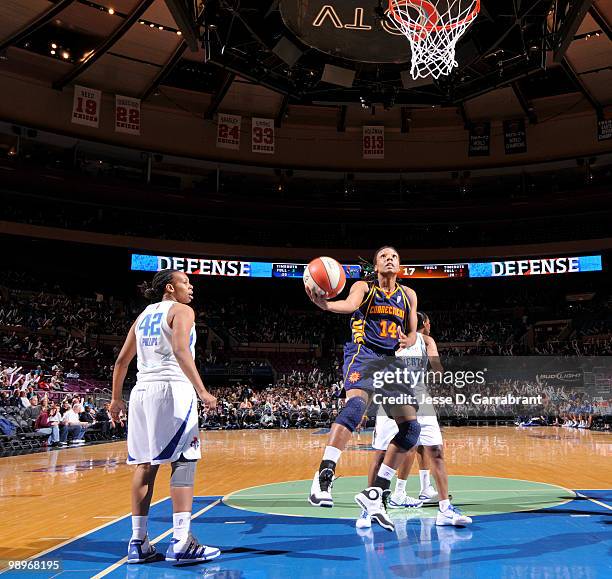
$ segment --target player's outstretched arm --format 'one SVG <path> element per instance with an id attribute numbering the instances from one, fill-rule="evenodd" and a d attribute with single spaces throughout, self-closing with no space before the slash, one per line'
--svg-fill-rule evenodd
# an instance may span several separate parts
<path id="1" fill-rule="evenodd" d="M 320 296 L 312 292 L 310 288 L 306 287 L 306 292 L 313 303 L 323 310 L 343 314 L 351 314 L 358 309 L 364 298 L 369 290 L 368 285 L 365 281 L 358 281 L 352 285 L 349 295 L 346 299 L 331 302 Z"/>
<path id="2" fill-rule="evenodd" d="M 173 315 L 171 323 L 172 329 L 172 347 L 174 355 L 182 371 L 194 387 L 199 397 L 209 408 L 216 408 L 216 398 L 207 391 L 200 376 L 191 353 L 190 346 L 190 335 L 195 319 L 195 315 L 192 308 L 184 304 L 177 303 L 170 309 Z"/>
<path id="3" fill-rule="evenodd" d="M 119 413 L 125 409 L 125 404 L 122 399 L 123 384 L 130 364 L 136 354 L 136 347 L 135 326 L 136 322 L 134 322 L 129 331 L 123 346 L 115 362 L 113 371 L 112 386 L 112 398 L 110 408 L 110 412 L 113 419 L 118 419 Z"/>

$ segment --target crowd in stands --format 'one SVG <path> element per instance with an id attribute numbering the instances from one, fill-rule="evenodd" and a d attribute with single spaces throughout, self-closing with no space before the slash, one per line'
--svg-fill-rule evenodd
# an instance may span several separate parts
<path id="1" fill-rule="evenodd" d="M 11 395 L 8 391 L 0 391 L 0 429 L 3 435 L 26 434 L 36 434 L 44 438 L 44 446 L 53 447 L 64 447 L 68 445 L 84 445 L 86 433 L 97 433 L 96 439 L 113 439 L 124 437 L 127 432 L 127 417 L 122 414 L 116 422 L 110 415 L 108 402 L 97 405 L 91 397 L 86 400 L 82 396 L 67 394 L 57 401 L 52 401 L 47 393 L 35 393 L 30 389 L 21 391 L 17 388 Z"/>
<path id="2" fill-rule="evenodd" d="M 98 294 L 97 299 L 40 292 L 26 292 L 22 290 L 10 290 L 0 306 L 0 325 L 22 327 L 32 331 L 47 329 L 57 332 L 68 332 L 70 328 L 78 328 L 87 333 L 102 334 L 114 334 L 124 332 L 129 325 L 122 306 L 116 307 L 112 300 L 104 300 L 104 295 Z"/>
<path id="3" fill-rule="evenodd" d="M 57 284 L 40 284 L 36 292 L 37 279 L 14 273 L 2 281 L 18 287 L 0 287 L 0 361 L 0 406 L 45 438 L 50 446 L 72 441 L 79 443 L 88 432 L 99 431 L 102 437 L 123 436 L 126 422 L 113 423 L 104 409 L 69 392 L 87 381 L 102 380 L 101 386 L 108 387 L 120 342 L 142 304 L 132 299 L 119 300 L 91 293 L 91 297 L 68 295 Z M 323 426 L 330 423 L 342 406 L 341 369 L 341 345 L 350 337 L 348 318 L 319 311 L 305 300 L 302 306 L 275 305 L 274 300 L 247 302 L 235 297 L 220 298 L 206 298 L 198 316 L 198 359 L 201 369 L 219 368 L 228 375 L 245 375 L 254 370 L 269 370 L 269 386 L 225 386 L 212 389 L 220 401 L 217 410 L 202 409 L 200 420 L 204 428 L 258 428 Z M 443 355 L 538 355 L 591 356 L 612 354 L 612 329 L 609 299 L 569 305 L 562 299 L 550 299 L 550 306 L 533 292 L 519 292 L 502 298 L 505 309 L 490 309 L 496 296 L 483 294 L 482 300 L 467 301 L 446 296 L 431 301 L 440 302 L 440 309 L 429 309 L 434 335 Z M 586 427 L 596 426 L 599 415 L 610 415 L 611 401 L 589 397 L 572 398 L 569 392 L 547 391 L 544 407 L 485 406 L 441 409 L 441 418 L 484 416 L 524 416 L 528 421 L 544 415 L 547 422 Z M 522 339 L 538 319 L 556 319 L 565 320 L 563 340 L 557 335 L 529 341 Z M 507 392 L 527 396 L 542 394 L 540 385 L 524 381 L 512 381 L 503 385 Z M 288 350 L 244 349 L 245 344 L 289 344 Z M 98 337 L 101 333 L 117 338 L 109 344 Z M 481 319 L 482 310 L 487 312 L 486 320 Z"/>
<path id="4" fill-rule="evenodd" d="M 340 397 L 342 390 L 338 382 L 326 386 L 315 372 L 315 376 L 294 377 L 290 380 L 257 391 L 247 386 L 211 388 L 212 392 L 217 398 L 218 404 L 216 410 L 200 409 L 200 426 L 209 429 L 269 428 L 277 427 L 284 428 L 294 427 L 299 428 L 313 427 L 317 425 L 328 426 L 342 407 L 343 401 Z"/>

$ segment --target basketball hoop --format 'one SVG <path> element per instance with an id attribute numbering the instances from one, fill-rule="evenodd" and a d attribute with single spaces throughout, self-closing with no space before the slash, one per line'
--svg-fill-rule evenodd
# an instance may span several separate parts
<path id="1" fill-rule="evenodd" d="M 480 0 L 389 0 L 388 15 L 393 23 L 409 40 L 412 51 L 411 76 L 415 79 L 431 76 L 436 79 L 449 74 L 458 64 L 455 59 L 455 47 L 458 40 L 478 15 L 480 10 Z"/>

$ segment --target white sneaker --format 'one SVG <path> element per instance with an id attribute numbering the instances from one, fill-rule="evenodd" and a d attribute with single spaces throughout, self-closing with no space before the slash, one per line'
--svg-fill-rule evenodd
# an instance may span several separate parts
<path id="1" fill-rule="evenodd" d="M 422 506 L 424 501 L 423 500 L 414 498 L 407 495 L 404 491 L 403 493 L 393 494 L 390 498 L 388 504 L 389 508 L 397 509 L 400 508 L 418 508 Z"/>
<path id="2" fill-rule="evenodd" d="M 308 501 L 313 506 L 330 508 L 333 507 L 333 499 L 331 493 L 333 485 L 333 471 L 327 467 L 319 473 L 319 471 L 315 472 Z"/>
<path id="3" fill-rule="evenodd" d="M 361 529 L 370 528 L 372 525 L 371 518 L 367 511 L 363 509 L 359 517 L 356 521 L 355 525 L 357 529 Z"/>
<path id="4" fill-rule="evenodd" d="M 165 560 L 172 562 L 176 565 L 204 562 L 215 558 L 220 555 L 220 549 L 200 544 L 196 538 L 190 532 L 186 541 L 179 542 L 178 539 L 173 538 L 170 543 L 166 552 Z"/>
<path id="5" fill-rule="evenodd" d="M 376 522 L 388 531 L 394 531 L 394 524 L 387 513 L 383 498 L 383 492 L 381 488 L 377 487 L 368 487 L 355 496 L 355 500 L 370 517 L 372 521 Z"/>
<path id="6" fill-rule="evenodd" d="M 426 489 L 422 490 L 418 498 L 425 504 L 434 504 L 439 502 L 439 497 L 438 493 L 432 485 L 429 485 Z"/>
<path id="7" fill-rule="evenodd" d="M 463 526 L 472 523 L 472 519 L 465 515 L 463 515 L 459 509 L 451 504 L 445 511 L 438 510 L 436 521 L 436 526 L 445 526 L 449 525 L 458 526 Z"/>

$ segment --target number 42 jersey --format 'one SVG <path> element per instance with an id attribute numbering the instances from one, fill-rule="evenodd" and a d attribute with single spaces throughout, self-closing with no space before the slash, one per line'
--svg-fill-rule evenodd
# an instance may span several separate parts
<path id="1" fill-rule="evenodd" d="M 138 369 L 137 382 L 189 381 L 181 369 L 174 355 L 172 347 L 172 329 L 168 324 L 167 317 L 171 307 L 177 303 L 170 299 L 149 305 L 138 317 L 135 326 L 135 330 L 137 349 L 137 365 Z M 190 346 L 191 354 L 195 358 L 196 333 L 194 324 L 190 333 Z"/>

